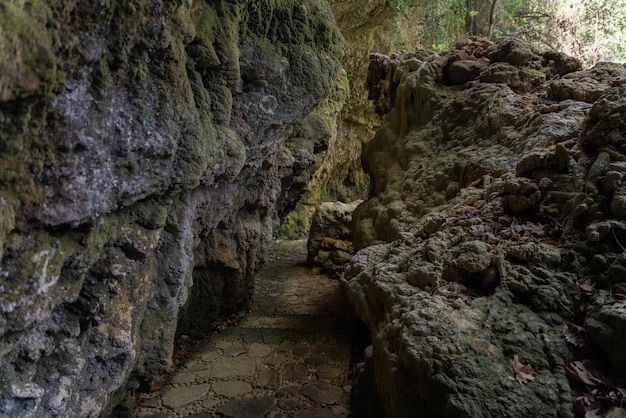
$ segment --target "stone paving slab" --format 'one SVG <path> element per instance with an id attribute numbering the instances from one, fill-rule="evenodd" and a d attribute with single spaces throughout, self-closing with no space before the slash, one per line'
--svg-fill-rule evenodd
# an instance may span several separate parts
<path id="1" fill-rule="evenodd" d="M 338 281 L 316 273 L 305 266 L 306 254 L 306 241 L 287 242 L 274 243 L 273 250 L 275 261 L 263 268 L 255 282 L 256 291 L 249 313 L 235 326 L 216 334 L 175 373 L 158 397 L 142 402 L 136 409 L 134 418 L 181 417 L 262 417 L 279 418 L 296 417 L 337 418 L 350 416 L 349 395 L 351 384 L 349 372 L 352 334 L 355 328 L 355 319 Z"/>

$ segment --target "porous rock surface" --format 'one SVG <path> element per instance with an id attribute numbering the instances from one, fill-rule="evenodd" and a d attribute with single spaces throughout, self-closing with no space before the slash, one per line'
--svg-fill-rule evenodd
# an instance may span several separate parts
<path id="1" fill-rule="evenodd" d="M 324 1 L 269 1 L 84 1 L 28 2 L 11 0 L 0 3 L 0 416 L 39 417 L 83 417 L 103 415 L 129 389 L 136 389 L 169 367 L 175 332 L 206 332 L 219 312 L 239 308 L 250 298 L 253 277 L 262 264 L 275 227 L 296 201 L 327 145 L 325 136 L 317 134 L 318 118 L 307 118 L 324 97 L 331 96 L 340 66 L 342 41 Z"/>
<path id="2" fill-rule="evenodd" d="M 318 206 L 314 214 L 307 242 L 307 264 L 320 266 L 321 271 L 332 276 L 338 276 L 349 261 L 354 253 L 352 242 L 352 213 L 363 200 L 357 200 L 349 203 L 337 202 L 324 202 Z"/>
<path id="3" fill-rule="evenodd" d="M 626 240 L 625 179 L 626 171 L 626 67 L 606 62 L 584 71 L 574 59 L 552 51 L 539 55 L 517 39 L 490 41 L 477 39 L 461 42 L 449 51 L 438 53 L 426 51 L 372 56 L 368 83 L 379 112 L 389 112 L 387 122 L 363 151 L 363 161 L 372 183 L 372 196 L 353 213 L 355 248 L 360 249 L 345 270 L 343 279 L 352 305 L 372 332 L 372 362 L 376 385 L 386 417 L 484 417 L 573 416 L 574 391 L 564 368 L 577 354 L 562 336 L 564 323 L 575 323 L 587 329 L 589 354 L 616 375 L 625 375 L 626 310 L 622 299 L 626 289 L 624 244 Z M 518 380 L 511 363 L 517 354 L 520 363 L 534 367 L 534 380 Z"/>

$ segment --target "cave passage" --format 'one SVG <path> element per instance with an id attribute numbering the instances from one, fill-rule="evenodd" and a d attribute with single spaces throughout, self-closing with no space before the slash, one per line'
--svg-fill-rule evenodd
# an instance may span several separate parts
<path id="1" fill-rule="evenodd" d="M 278 241 L 273 244 L 271 258 L 256 278 L 254 296 L 249 310 L 237 324 L 211 336 L 207 343 L 197 352 L 190 356 L 158 394 L 140 403 L 135 411 L 135 417 L 166 416 L 170 417 L 187 416 L 207 417 L 216 414 L 229 417 L 256 416 L 309 416 L 346 417 L 350 415 L 350 403 L 352 343 L 357 320 L 347 300 L 339 281 L 317 273 L 306 265 L 306 240 Z"/>

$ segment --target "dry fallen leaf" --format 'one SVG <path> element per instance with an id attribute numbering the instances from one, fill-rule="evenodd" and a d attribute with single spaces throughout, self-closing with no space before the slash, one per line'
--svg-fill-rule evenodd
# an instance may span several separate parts
<path id="1" fill-rule="evenodd" d="M 587 280 L 583 283 L 578 283 L 579 288 L 582 290 L 583 294 L 588 295 L 592 295 L 595 291 L 595 284 L 590 281 L 591 280 Z"/>
<path id="2" fill-rule="evenodd" d="M 470 233 L 476 237 L 483 237 L 486 231 L 485 227 L 482 223 L 478 225 L 471 225 L 469 229 Z"/>
<path id="3" fill-rule="evenodd" d="M 571 378 L 575 380 L 590 386 L 598 386 L 604 383 L 599 372 L 595 371 L 591 366 L 587 359 L 582 361 L 572 361 L 566 365 L 566 374 Z"/>
<path id="4" fill-rule="evenodd" d="M 533 368 L 530 364 L 525 365 L 520 362 L 516 353 L 510 363 L 513 368 L 515 372 L 515 379 L 521 384 L 525 384 L 530 381 L 535 380 L 534 376 L 535 372 Z"/>
<path id="5" fill-rule="evenodd" d="M 612 305 L 618 313 L 626 313 L 626 295 L 620 294 L 615 295 L 619 298 L 616 302 Z"/>
<path id="6" fill-rule="evenodd" d="M 577 416 L 584 416 L 587 412 L 587 408 L 590 404 L 589 400 L 584 396 L 580 396 L 575 399 L 574 404 L 574 410 Z"/>
<path id="7" fill-rule="evenodd" d="M 585 341 L 581 334 L 584 332 L 584 327 L 579 326 L 574 324 L 566 323 L 563 326 L 562 336 L 563 335 L 567 342 L 575 346 L 582 347 L 585 345 Z"/>
<path id="8" fill-rule="evenodd" d="M 542 225 L 535 224 L 530 222 L 528 222 L 524 225 L 524 229 L 529 233 L 536 236 L 541 237 L 545 235 L 544 228 Z"/>

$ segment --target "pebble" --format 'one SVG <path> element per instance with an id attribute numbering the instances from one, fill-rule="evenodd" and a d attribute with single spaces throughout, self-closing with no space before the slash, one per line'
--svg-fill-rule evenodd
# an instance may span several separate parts
<path id="1" fill-rule="evenodd" d="M 269 354 L 273 351 L 273 347 L 272 346 L 254 342 L 256 343 L 251 344 L 246 354 L 250 357 L 263 357 Z"/>
<path id="2" fill-rule="evenodd" d="M 252 391 L 252 386 L 248 383 L 244 381 L 223 381 L 219 382 L 214 382 L 212 389 L 215 393 L 221 396 L 232 398 L 233 397 L 238 397 Z"/>
<path id="3" fill-rule="evenodd" d="M 308 384 L 303 386 L 302 390 L 302 394 L 312 400 L 319 404 L 323 404 L 330 405 L 335 404 L 341 397 L 344 391 L 340 388 L 323 382 Z"/>
<path id="4" fill-rule="evenodd" d="M 273 399 L 269 397 L 262 397 L 264 398 L 242 399 L 233 399 L 229 400 L 224 404 L 218 408 L 218 412 L 225 417 L 230 418 L 252 418 L 265 416 L 274 403 Z"/>
<path id="5" fill-rule="evenodd" d="M 162 399 L 163 405 L 172 409 L 177 409 L 202 398 L 207 395 L 211 386 L 210 384 L 203 384 L 199 385 L 183 386 L 168 389 L 165 392 Z"/>

